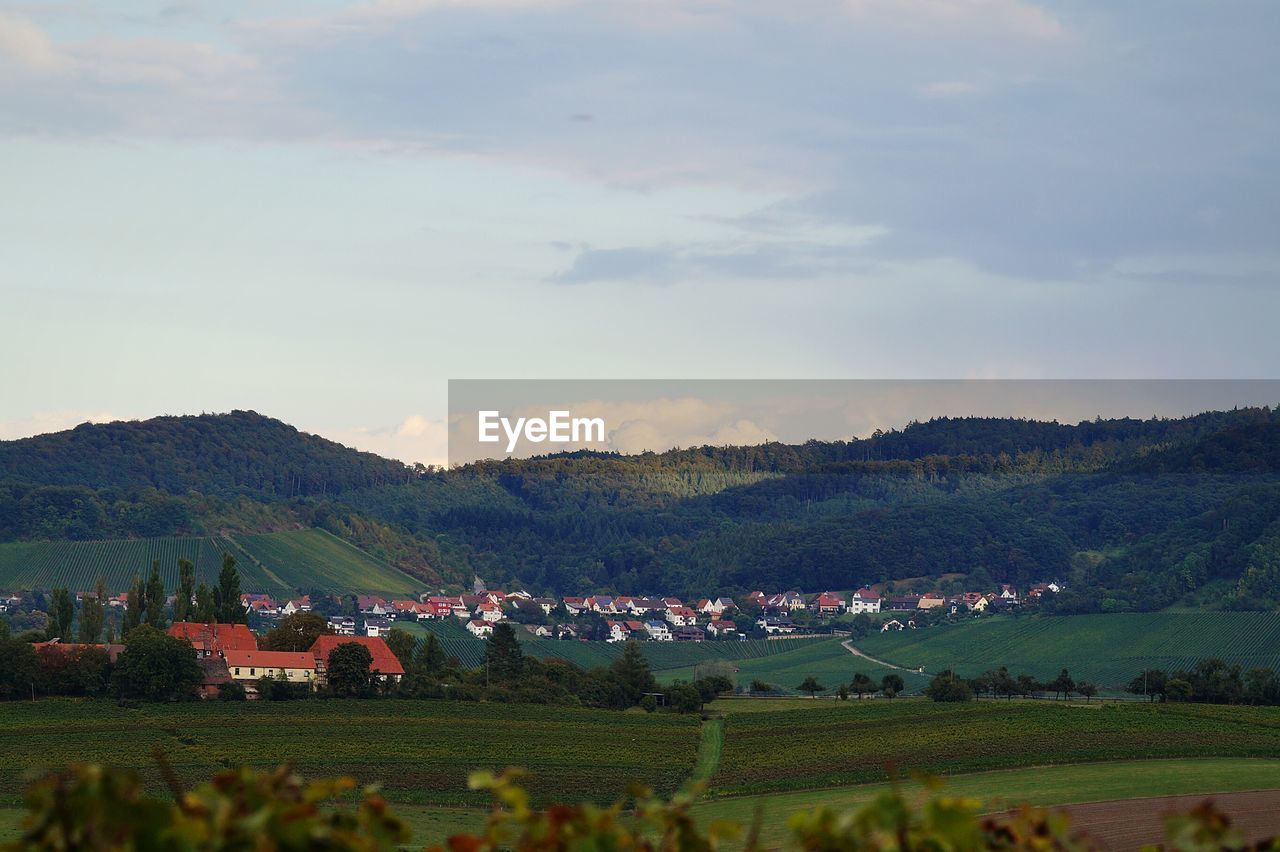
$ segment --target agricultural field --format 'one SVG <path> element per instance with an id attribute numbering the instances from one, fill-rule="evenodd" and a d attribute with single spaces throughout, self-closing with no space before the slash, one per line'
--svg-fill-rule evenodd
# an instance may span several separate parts
<path id="1" fill-rule="evenodd" d="M 1113 691 L 1121 689 L 1140 671 L 1149 667 L 1170 670 L 1191 667 L 1197 660 L 1215 656 L 1247 668 L 1262 666 L 1280 670 L 1280 613 L 1178 612 L 1019 617 L 1007 616 L 973 619 L 956 624 L 910 631 L 876 634 L 856 642 L 859 649 L 876 658 L 909 668 L 924 666 L 927 673 L 953 667 L 962 675 L 971 676 L 992 667 L 1007 666 L 1011 672 L 1032 674 L 1043 679 L 1053 676 L 1065 666 L 1077 681 L 1087 680 Z"/>
<path id="2" fill-rule="evenodd" d="M 782 691 L 795 694 L 798 683 L 811 674 L 830 689 L 849 681 L 856 671 L 865 671 L 877 681 L 890 670 L 855 657 L 835 639 L 826 637 L 780 640 L 710 641 L 698 643 L 677 643 L 641 642 L 640 647 L 656 675 L 664 682 L 694 679 L 698 665 L 714 662 L 727 662 L 735 667 L 737 683 L 745 686 L 758 677 Z M 624 651 L 624 643 L 614 643 L 525 639 L 521 644 L 526 653 L 542 659 L 560 658 L 586 669 L 607 665 Z M 416 623 L 407 628 L 417 635 L 436 634 L 447 655 L 456 657 L 464 666 L 475 667 L 483 662 L 483 642 L 472 636 L 454 619 Z M 927 679 L 910 672 L 899 672 L 910 691 L 922 688 Z"/>
<path id="3" fill-rule="evenodd" d="M 986 701 L 953 706 L 918 700 L 850 702 L 827 702 L 822 710 L 729 714 L 726 718 L 721 762 L 711 786 L 719 794 L 771 793 L 886 781 L 890 765 L 904 776 L 917 771 L 948 775 L 1024 766 L 1177 757 L 1280 757 L 1280 711 L 1275 708 L 1128 703 L 1091 704 L 1045 701 Z"/>
<path id="4" fill-rule="evenodd" d="M 146 576 L 154 560 L 159 559 L 166 586 L 172 590 L 178 583 L 178 558 L 186 558 L 195 563 L 198 581 L 215 584 L 225 551 L 236 557 L 244 591 L 288 596 L 300 589 L 320 589 L 337 592 L 376 592 L 388 594 L 408 594 L 421 587 L 420 582 L 330 534 L 315 528 L 266 534 L 207 537 L 178 537 L 76 542 L 0 543 L 0 589 L 23 589 L 65 586 L 74 591 L 90 591 L 101 576 L 112 593 L 126 591 L 135 574 Z"/>
<path id="5" fill-rule="evenodd" d="M 974 773 L 947 778 L 942 789 L 945 794 L 977 798 L 993 810 L 1025 803 L 1042 806 L 1057 806 L 1085 802 L 1112 801 L 1144 797 L 1280 789 L 1280 759 L 1199 759 L 1118 761 L 1105 763 L 1062 765 Z M 790 836 L 785 818 L 795 812 L 823 806 L 840 811 L 855 809 L 889 788 L 888 783 L 847 786 L 829 789 L 711 799 L 693 806 L 694 817 L 704 824 L 721 819 L 748 825 L 760 813 L 760 840 L 768 849 L 782 846 Z M 926 791 L 918 779 L 906 778 L 900 783 L 909 797 L 923 796 Z"/>
<path id="6" fill-rule="evenodd" d="M 700 740 L 699 718 L 669 714 L 654 715 L 573 708 L 387 699 L 378 701 L 249 702 L 245 703 L 203 702 L 123 708 L 113 702 L 52 700 L 7 704 L 0 716 L 0 805 L 18 805 L 24 777 L 31 770 L 79 762 L 103 762 L 137 769 L 152 786 L 161 788 L 152 750 L 162 749 L 185 784 L 204 780 L 223 767 L 236 765 L 271 766 L 288 761 L 307 777 L 350 775 L 365 783 L 379 783 L 390 801 L 449 806 L 487 804 L 485 795 L 466 790 L 470 771 L 519 765 L 533 772 L 526 784 L 541 802 L 552 796 L 577 800 L 610 801 L 623 795 L 628 784 L 641 782 L 666 795 L 675 792 L 693 770 Z"/>

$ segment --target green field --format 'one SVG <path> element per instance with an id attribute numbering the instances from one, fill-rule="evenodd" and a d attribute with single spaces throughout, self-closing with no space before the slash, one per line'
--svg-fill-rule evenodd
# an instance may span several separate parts
<path id="1" fill-rule="evenodd" d="M 1280 757 L 1280 709 L 1199 705 L 1152 705 L 1140 703 L 1089 704 L 1046 701 L 990 701 L 956 705 L 937 704 L 922 700 L 825 702 L 823 709 L 727 715 L 721 764 L 712 782 L 715 791 L 727 794 L 764 793 L 885 781 L 891 766 L 904 776 L 917 770 L 943 775 L 1023 766 L 1174 757 Z"/>
<path id="2" fill-rule="evenodd" d="M 0 714 L 0 805 L 17 805 L 27 771 L 79 762 L 100 762 L 135 768 L 158 790 L 160 781 L 151 752 L 162 748 L 185 784 L 206 779 L 223 767 L 237 765 L 273 766 L 289 761 L 308 777 L 350 775 L 365 783 L 380 783 L 389 801 L 439 805 L 485 804 L 487 796 L 466 790 L 466 779 L 471 770 L 519 765 L 533 772 L 528 787 L 544 802 L 548 796 L 609 801 L 623 795 L 628 784 L 641 782 L 669 796 L 683 783 L 693 769 L 700 739 L 698 717 L 615 712 L 574 708 L 423 701 L 202 702 L 126 709 L 107 701 L 48 700 L 35 703 L 8 703 Z"/>
<path id="3" fill-rule="evenodd" d="M 665 682 L 694 679 L 697 665 L 712 662 L 728 662 L 736 668 L 736 682 L 744 687 L 757 677 L 788 693 L 796 693 L 795 687 L 806 677 L 812 674 L 830 689 L 850 680 L 856 671 L 864 671 L 878 681 L 889 669 L 855 657 L 841 645 L 841 640 L 829 636 L 779 640 L 756 639 L 745 641 L 707 641 L 699 643 L 644 642 L 638 643 L 658 678 Z M 624 643 L 561 641 L 529 638 L 522 641 L 524 652 L 541 659 L 558 658 L 587 669 L 609 664 L 624 651 Z M 409 631 L 424 637 L 428 631 L 436 634 L 447 655 L 456 657 L 464 666 L 474 667 L 482 664 L 484 643 L 466 631 L 455 618 L 407 625 Z M 903 677 L 909 691 L 921 689 L 928 679 L 910 672 L 897 672 Z"/>
<path id="4" fill-rule="evenodd" d="M 947 794 L 981 799 L 992 811 L 1022 803 L 1045 806 L 1157 796 L 1216 793 L 1280 788 L 1280 759 L 1199 759 L 1120 761 L 1097 764 L 1061 765 L 974 773 L 947 778 L 943 790 Z M 840 811 L 854 808 L 889 788 L 888 784 L 866 784 L 827 789 L 713 799 L 694 806 L 694 815 L 704 824 L 714 820 L 730 820 L 746 826 L 760 813 L 760 840 L 768 847 L 780 846 L 789 836 L 785 817 L 798 811 L 824 806 Z M 925 795 L 922 784 L 906 778 L 902 787 L 909 796 Z"/>
<path id="5" fill-rule="evenodd" d="M 146 576 L 154 559 L 159 559 L 166 586 L 172 590 L 178 583 L 178 558 L 187 558 L 195 564 L 199 582 L 216 583 L 224 551 L 236 557 L 244 591 L 286 596 L 316 588 L 327 591 L 408 594 L 421 587 L 421 582 L 318 528 L 265 534 L 206 537 L 179 537 L 77 542 L 0 543 L 0 589 L 47 589 L 62 585 L 74 591 L 89 591 L 101 576 L 112 593 L 126 591 L 135 574 Z"/>
<path id="6" fill-rule="evenodd" d="M 927 673 L 951 668 L 968 677 L 992 667 L 1006 666 L 1014 673 L 1029 673 L 1041 678 L 1051 677 L 1065 666 L 1077 681 L 1088 680 L 1110 689 L 1122 688 L 1143 668 L 1175 669 L 1188 668 L 1201 658 L 1218 657 L 1245 667 L 1264 666 L 1280 670 L 1280 613 L 1228 612 L 1163 612 L 1061 616 L 1015 617 L 1007 616 L 973 619 L 953 625 L 873 635 L 857 642 L 859 648 L 873 657 L 910 668 L 924 666 Z"/>

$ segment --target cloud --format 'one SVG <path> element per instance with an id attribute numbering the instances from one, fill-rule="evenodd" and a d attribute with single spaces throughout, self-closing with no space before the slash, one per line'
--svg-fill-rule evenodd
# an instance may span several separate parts
<path id="1" fill-rule="evenodd" d="M 69 70 L 71 63 L 66 57 L 60 55 L 44 31 L 29 21 L 0 12 L 0 69 L 8 69 L 18 74 L 31 75 L 50 75 L 64 73 Z"/>
<path id="2" fill-rule="evenodd" d="M 106 423 L 126 419 L 103 411 L 55 411 L 38 413 L 29 417 L 0 421 L 0 440 L 12 440 L 67 430 L 83 423 Z"/>
<path id="3" fill-rule="evenodd" d="M 320 434 L 351 447 L 408 463 L 417 463 L 444 466 L 448 459 L 448 433 L 443 419 L 432 419 L 423 415 L 407 415 L 401 422 L 395 425 L 322 430 Z"/>

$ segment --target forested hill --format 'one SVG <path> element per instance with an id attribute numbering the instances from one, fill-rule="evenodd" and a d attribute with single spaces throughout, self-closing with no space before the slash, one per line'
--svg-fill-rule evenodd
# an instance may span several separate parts
<path id="1" fill-rule="evenodd" d="M 416 469 L 347 448 L 251 412 L 92 426 L 0 445 L 0 540 L 101 538 L 260 531 L 295 526 L 322 527 L 431 582 L 460 587 L 476 574 L 493 583 L 525 585 L 530 591 L 705 594 L 766 588 L 839 589 L 904 578 L 968 575 L 956 585 L 1059 579 L 1071 586 L 1058 605 L 1081 611 L 1154 609 L 1174 603 L 1257 608 L 1280 606 L 1280 411 L 1262 408 L 1207 413 L 1183 419 L 1097 420 L 1074 425 L 993 418 L 939 419 L 862 439 L 724 448 L 703 447 L 632 456 L 590 452 L 482 463 L 448 471 Z"/>
<path id="2" fill-rule="evenodd" d="M 0 443 L 0 476 L 46 485 L 79 485 L 94 488 L 153 488 L 173 495 L 192 491 L 224 497 L 245 494 L 269 498 L 283 498 L 338 494 L 345 490 L 407 481 L 410 474 L 403 464 L 349 448 L 251 411 L 234 411 L 228 414 L 164 417 L 142 421 L 83 424 L 71 430 Z"/>

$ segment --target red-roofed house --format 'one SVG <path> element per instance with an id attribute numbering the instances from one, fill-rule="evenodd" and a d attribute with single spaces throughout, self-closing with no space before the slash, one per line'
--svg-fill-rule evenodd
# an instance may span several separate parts
<path id="1" fill-rule="evenodd" d="M 114 664 L 126 646 L 122 644 L 100 644 L 66 643 L 54 638 L 54 640 L 34 643 L 33 647 L 39 656 L 50 655 L 57 655 L 63 657 L 75 657 L 87 650 L 94 649 L 104 651 L 108 656 L 109 661 Z"/>
<path id="2" fill-rule="evenodd" d="M 696 624 L 697 620 L 697 615 L 695 611 L 688 607 L 678 606 L 668 608 L 666 615 L 666 620 L 676 627 L 692 626 Z"/>
<path id="3" fill-rule="evenodd" d="M 252 682 L 266 676 L 292 683 L 304 683 L 313 687 L 317 680 L 317 658 L 309 652 L 260 651 L 244 651 L 228 650 L 224 655 L 224 660 L 233 680 Z M 248 691 L 257 689 L 250 684 Z"/>
<path id="4" fill-rule="evenodd" d="M 485 638 L 493 634 L 493 623 L 482 619 L 474 619 L 467 622 L 466 629 L 478 638 Z"/>
<path id="5" fill-rule="evenodd" d="M 225 652 L 229 650 L 242 651 L 257 650 L 257 643 L 254 635 L 245 624 L 232 624 L 184 622 L 176 622 L 167 629 L 168 635 L 189 641 L 197 651 L 198 657 L 225 656 Z"/>
<path id="6" fill-rule="evenodd" d="M 716 619 L 709 622 L 706 629 L 709 634 L 719 637 L 724 637 L 737 633 L 736 623 L 730 620 Z"/>
<path id="7" fill-rule="evenodd" d="M 315 658 L 318 677 L 324 678 L 329 656 L 333 649 L 342 644 L 352 643 L 362 645 L 368 649 L 372 657 L 372 671 L 378 676 L 398 681 L 405 672 L 399 660 L 381 638 L 364 636 L 338 636 L 325 634 L 318 637 L 307 653 Z"/>
<path id="8" fill-rule="evenodd" d="M 854 592 L 852 596 L 849 611 L 854 614 L 866 613 L 880 613 L 881 597 L 871 589 L 865 587 Z"/>
<path id="9" fill-rule="evenodd" d="M 844 607 L 844 602 L 841 596 L 832 592 L 824 592 L 819 594 L 811 601 L 810 606 L 811 610 L 821 615 L 833 615 L 839 613 Z"/>

